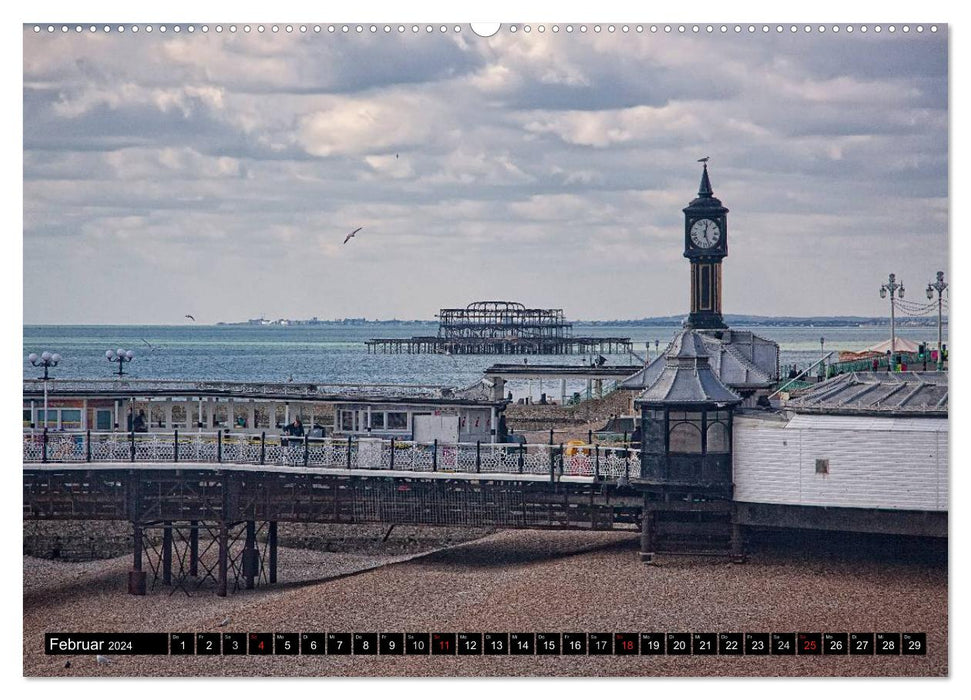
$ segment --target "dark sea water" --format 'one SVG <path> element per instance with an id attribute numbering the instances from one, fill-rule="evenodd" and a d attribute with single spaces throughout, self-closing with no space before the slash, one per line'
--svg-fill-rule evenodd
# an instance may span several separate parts
<path id="1" fill-rule="evenodd" d="M 125 367 L 132 378 L 237 380 L 283 382 L 292 377 L 295 382 L 336 383 L 397 383 L 466 386 L 481 378 L 483 370 L 495 362 L 520 362 L 519 356 L 459 356 L 391 354 L 368 354 L 364 342 L 373 337 L 405 337 L 436 334 L 437 326 L 433 323 L 356 326 L 331 325 L 279 327 L 209 326 L 25 326 L 23 330 L 24 379 L 41 376 L 27 361 L 27 354 L 47 350 L 60 353 L 63 361 L 51 374 L 59 378 L 110 378 L 117 367 L 104 358 L 107 348 L 134 349 L 136 359 Z M 804 366 L 820 357 L 819 337 L 826 337 L 825 350 L 859 350 L 890 337 L 888 329 L 851 327 L 799 328 L 752 327 L 753 332 L 780 343 L 783 365 L 795 363 Z M 654 339 L 658 339 L 662 350 L 678 327 L 589 326 L 575 323 L 575 335 L 632 337 L 636 353 L 644 355 L 646 342 L 651 342 L 651 357 L 655 356 Z M 898 337 L 936 342 L 936 327 L 901 329 Z M 528 362 L 580 364 L 583 356 L 531 356 Z M 627 354 L 607 357 L 611 364 L 627 364 L 632 359 Z M 512 387 L 517 396 L 523 387 Z"/>

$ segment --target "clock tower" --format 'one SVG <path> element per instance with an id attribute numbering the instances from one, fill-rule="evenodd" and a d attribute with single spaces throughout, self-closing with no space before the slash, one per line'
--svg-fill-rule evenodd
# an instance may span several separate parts
<path id="1" fill-rule="evenodd" d="M 721 263 L 727 252 L 727 208 L 723 206 L 720 200 L 714 197 L 707 169 L 707 159 L 704 159 L 703 171 L 698 196 L 683 210 L 685 217 L 685 243 L 684 256 L 690 260 L 691 293 L 690 314 L 684 325 L 688 328 L 701 329 L 728 329 L 722 318 L 722 286 Z"/>

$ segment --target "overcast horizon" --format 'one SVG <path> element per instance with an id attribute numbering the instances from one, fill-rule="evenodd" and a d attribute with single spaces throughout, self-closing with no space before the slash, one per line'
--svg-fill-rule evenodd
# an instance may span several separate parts
<path id="1" fill-rule="evenodd" d="M 24 324 L 179 324 L 191 313 L 203 324 L 265 318 L 432 319 L 441 307 L 460 307 L 478 299 L 507 299 L 531 306 L 563 308 L 569 319 L 631 319 L 688 314 L 688 262 L 683 256 L 683 208 L 697 194 L 702 156 L 708 156 L 714 194 L 728 207 L 729 256 L 724 261 L 724 313 L 769 316 L 883 316 L 889 311 L 878 289 L 894 271 L 917 302 L 938 269 L 948 271 L 948 150 L 947 33 L 810 33 L 701 35 L 552 32 L 475 37 L 464 24 L 460 33 L 277 33 L 36 33 L 24 27 Z M 364 226 L 345 246 L 346 233 Z"/>

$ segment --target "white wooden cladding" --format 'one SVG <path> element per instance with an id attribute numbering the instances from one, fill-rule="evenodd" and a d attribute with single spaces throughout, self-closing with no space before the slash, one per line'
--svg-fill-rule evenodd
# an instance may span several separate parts
<path id="1" fill-rule="evenodd" d="M 948 423 L 946 419 L 894 419 L 827 416 L 798 416 L 789 423 L 738 419 L 734 431 L 734 466 L 735 500 L 745 502 L 864 508 L 935 511 L 948 511 Z M 816 459 L 829 459 L 829 472 L 824 474 L 816 472 Z"/>

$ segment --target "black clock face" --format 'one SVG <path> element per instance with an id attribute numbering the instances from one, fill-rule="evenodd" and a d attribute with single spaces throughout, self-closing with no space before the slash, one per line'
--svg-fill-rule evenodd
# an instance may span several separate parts
<path id="1" fill-rule="evenodd" d="M 690 239 L 696 247 L 703 249 L 708 249 L 713 247 L 720 241 L 722 233 L 718 223 L 710 219 L 700 219 L 693 224 L 690 230 Z"/>

